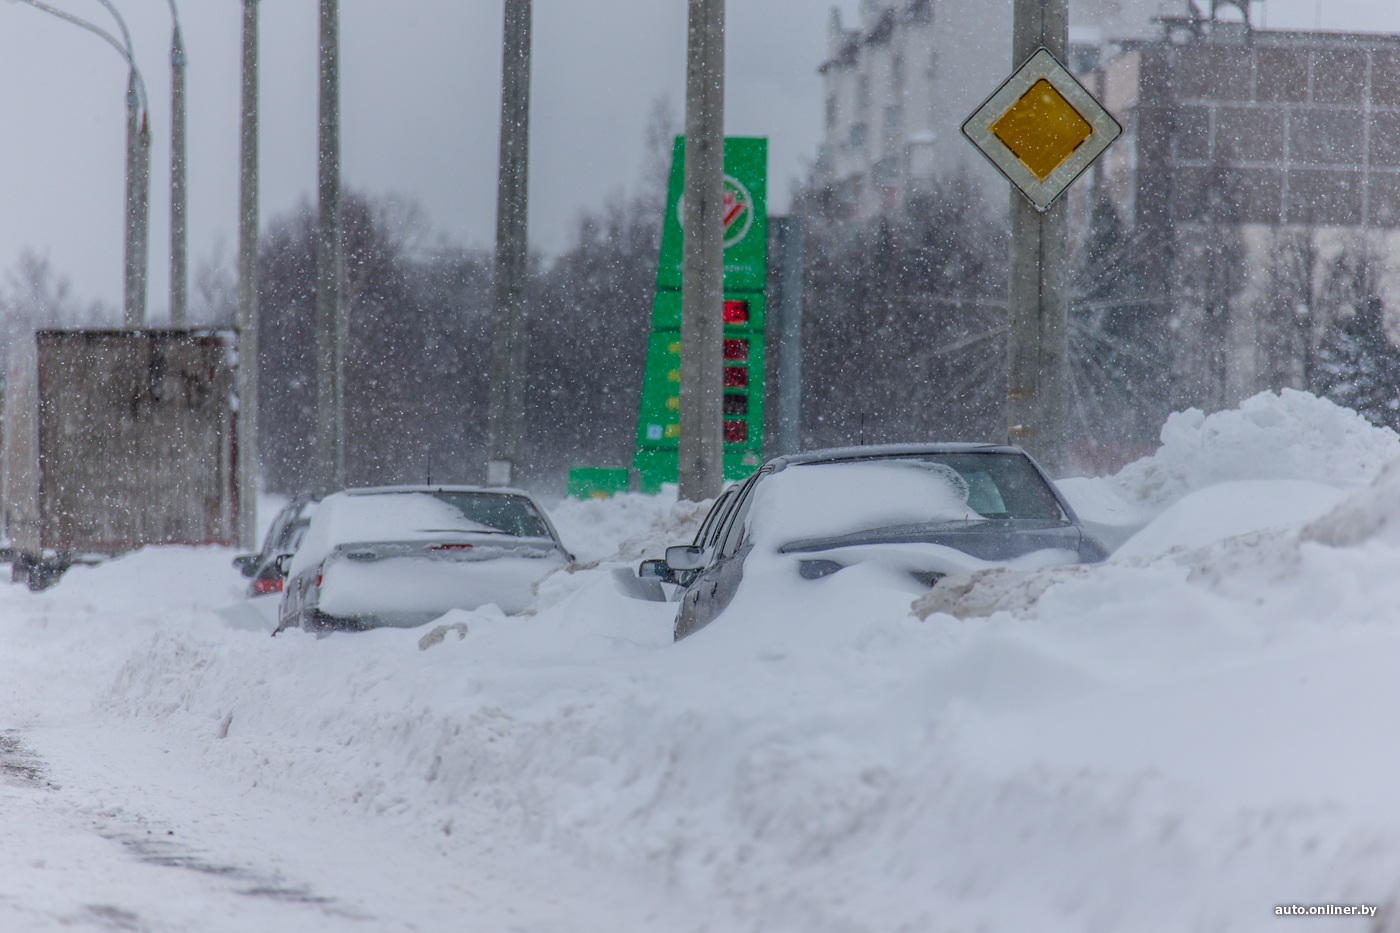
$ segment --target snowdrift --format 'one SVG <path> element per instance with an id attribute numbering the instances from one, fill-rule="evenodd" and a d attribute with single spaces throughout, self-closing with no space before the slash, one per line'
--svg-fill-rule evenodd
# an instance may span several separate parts
<path id="1" fill-rule="evenodd" d="M 693 931 L 1094 931 L 1275 930 L 1277 903 L 1373 903 L 1384 908 L 1369 930 L 1395 930 L 1400 859 L 1400 750 L 1388 739 L 1400 714 L 1400 577 L 1400 466 L 1400 439 L 1310 395 L 1253 397 L 1234 412 L 1173 415 L 1158 453 L 1112 477 L 1066 483 L 1088 515 L 1163 523 L 1122 558 L 1096 567 L 1035 571 L 1006 586 L 1021 607 L 963 598 L 966 611 L 911 613 L 910 596 L 852 568 L 800 591 L 775 586 L 678 645 L 670 642 L 674 605 L 627 599 L 612 582 L 611 569 L 688 537 L 704 511 L 663 496 L 562 504 L 553 517 L 580 562 L 542 582 L 534 615 L 509 619 L 493 607 L 443 617 L 441 639 L 421 630 L 269 638 L 234 611 L 240 584 L 223 551 L 146 551 L 95 569 L 76 569 L 49 594 L 0 590 L 0 658 L 16 675 L 1 695 L 16 718 L 84 713 L 115 729 L 151 732 L 240 793 L 252 788 L 296 797 L 330 817 L 408 825 L 433 842 L 423 858 L 465 859 L 541 845 L 583 870 L 626 879 L 683 910 Z M 1355 920 L 1309 918 L 1310 930 L 1360 930 Z"/>

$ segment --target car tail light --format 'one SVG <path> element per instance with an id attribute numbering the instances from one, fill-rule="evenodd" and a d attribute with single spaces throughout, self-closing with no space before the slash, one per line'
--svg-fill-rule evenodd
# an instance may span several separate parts
<path id="1" fill-rule="evenodd" d="M 318 574 L 315 581 L 315 586 L 320 589 L 323 579 L 323 574 L 319 573 Z"/>
<path id="2" fill-rule="evenodd" d="M 272 578 L 258 578 L 253 581 L 252 588 L 254 595 L 265 595 L 282 592 L 283 588 L 283 580 L 279 577 Z"/>
<path id="3" fill-rule="evenodd" d="M 428 550 L 437 551 L 449 551 L 471 549 L 474 545 L 467 543 L 443 543 L 429 546 Z"/>

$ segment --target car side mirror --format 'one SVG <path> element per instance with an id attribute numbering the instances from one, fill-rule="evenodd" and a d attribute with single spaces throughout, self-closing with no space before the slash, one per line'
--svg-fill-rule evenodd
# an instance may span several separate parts
<path id="1" fill-rule="evenodd" d="M 665 554 L 665 561 L 671 571 L 678 571 L 702 570 L 705 566 L 705 549 L 695 544 L 667 547 Z"/>
<path id="2" fill-rule="evenodd" d="M 232 565 L 241 572 L 243 576 L 252 576 L 256 570 L 256 555 L 248 554 L 246 555 L 240 555 L 233 558 Z"/>
<path id="3" fill-rule="evenodd" d="M 284 578 L 288 576 L 294 555 L 293 553 L 285 553 L 277 556 L 274 563 L 277 571 Z"/>
<path id="4" fill-rule="evenodd" d="M 674 573 L 666 561 L 661 559 L 649 559 L 641 562 L 638 571 L 638 577 L 645 579 L 654 579 L 668 583 L 675 583 L 676 581 Z"/>

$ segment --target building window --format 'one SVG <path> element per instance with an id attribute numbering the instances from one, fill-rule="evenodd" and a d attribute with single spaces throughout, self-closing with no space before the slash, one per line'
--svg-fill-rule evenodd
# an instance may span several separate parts
<path id="1" fill-rule="evenodd" d="M 902 122 L 903 108 L 897 104 L 892 104 L 884 108 L 883 128 L 886 139 L 895 139 L 902 131 Z"/>
<path id="2" fill-rule="evenodd" d="M 856 150 L 862 149 L 866 146 L 867 128 L 866 123 L 856 123 L 851 125 L 849 137 L 849 145 L 851 149 Z"/>
<path id="3" fill-rule="evenodd" d="M 838 102 L 836 95 L 832 94 L 827 97 L 825 103 L 825 124 L 828 130 L 832 129 L 836 126 Z"/>
<path id="4" fill-rule="evenodd" d="M 891 77 L 892 83 L 895 88 L 902 88 L 905 78 L 905 61 L 902 54 L 893 56 L 891 67 Z"/>
<path id="5" fill-rule="evenodd" d="M 907 151 L 908 176 L 915 178 L 927 178 L 935 176 L 936 162 L 934 145 L 932 141 L 921 141 L 910 144 Z"/>
<path id="6" fill-rule="evenodd" d="M 857 83 L 856 104 L 858 109 L 863 112 L 869 107 L 870 101 L 870 83 L 868 75 L 863 74 L 858 77 Z"/>
<path id="7" fill-rule="evenodd" d="M 883 187 L 895 185 L 899 182 L 900 172 L 899 158 L 891 156 L 882 159 L 874 165 L 872 181 L 876 186 Z"/>

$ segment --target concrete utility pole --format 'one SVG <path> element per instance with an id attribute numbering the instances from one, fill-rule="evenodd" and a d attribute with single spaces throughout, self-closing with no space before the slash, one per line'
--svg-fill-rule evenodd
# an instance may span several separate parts
<path id="1" fill-rule="evenodd" d="M 679 401 L 679 498 L 697 502 L 719 495 L 723 481 L 722 375 L 723 281 L 723 156 L 725 0 L 689 0 L 684 177 L 681 350 Z"/>
<path id="2" fill-rule="evenodd" d="M 187 313 L 187 215 L 186 142 L 186 103 L 185 74 L 187 62 L 175 0 L 169 0 L 173 23 L 171 51 L 171 88 L 172 110 L 171 149 L 171 217 L 170 322 L 172 327 L 185 327 Z"/>
<path id="3" fill-rule="evenodd" d="M 775 402 L 776 427 L 775 452 L 780 455 L 800 451 L 800 423 L 804 249 L 805 232 L 803 219 L 799 214 L 786 217 L 769 218 L 775 233 L 774 237 L 777 257 L 776 305 L 777 391 Z"/>
<path id="4" fill-rule="evenodd" d="M 135 68 L 129 74 L 127 99 L 126 217 L 124 246 L 125 264 L 124 301 L 124 327 L 139 328 L 145 324 L 147 287 L 149 200 L 150 138 L 148 115 L 143 105 Z"/>
<path id="5" fill-rule="evenodd" d="M 505 486 L 517 481 L 522 454 L 525 335 L 524 308 L 528 252 L 527 234 L 532 10 L 532 0 L 505 0 L 497 203 L 493 330 L 489 415 L 488 485 Z"/>
<path id="6" fill-rule="evenodd" d="M 1020 192 L 1011 192 L 1011 222 L 1008 357 L 1008 434 L 1010 442 L 1024 448 L 1053 476 L 1059 476 L 1066 467 L 1065 452 L 1068 411 L 1068 250 L 1065 200 L 1059 200 L 1041 213 Z M 1043 45 L 1060 61 L 1068 60 L 1068 0 L 1015 0 L 1013 32 L 1013 71 Z"/>
<path id="7" fill-rule="evenodd" d="M 316 310 L 316 354 L 317 400 L 315 435 L 316 478 L 315 491 L 321 497 L 343 489 L 343 433 L 340 298 L 341 265 L 339 84 L 338 69 L 338 0 L 320 0 L 320 45 L 318 227 Z"/>
<path id="8" fill-rule="evenodd" d="M 239 544 L 245 550 L 256 549 L 256 510 L 258 487 L 258 302 L 259 200 L 258 115 L 259 93 L 258 56 L 258 0 L 243 0 L 241 117 L 240 126 L 239 250 L 238 259 L 238 397 L 240 402 L 238 420 Z"/>

